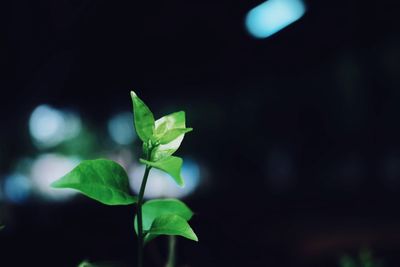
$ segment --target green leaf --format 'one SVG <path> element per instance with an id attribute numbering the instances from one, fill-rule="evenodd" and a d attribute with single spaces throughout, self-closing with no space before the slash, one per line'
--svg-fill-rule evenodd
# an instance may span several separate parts
<path id="1" fill-rule="evenodd" d="M 185 112 L 183 111 L 178 111 L 180 112 L 175 112 L 171 114 L 164 116 L 156 121 L 155 124 L 155 131 L 157 136 L 162 136 L 166 132 L 172 129 L 179 128 L 185 128 Z"/>
<path id="2" fill-rule="evenodd" d="M 142 207 L 142 214 L 143 230 L 146 231 L 150 230 L 152 224 L 155 218 L 164 215 L 173 214 L 178 215 L 188 221 L 192 218 L 193 214 L 191 210 L 186 204 L 181 201 L 177 199 L 154 199 L 156 200 L 151 200 L 144 203 Z M 135 217 L 135 225 L 134 223 L 136 234 L 137 232 L 137 217 Z"/>
<path id="3" fill-rule="evenodd" d="M 134 122 L 135 127 L 137 134 L 142 141 L 146 142 L 152 138 L 154 133 L 155 127 L 155 122 L 154 117 L 152 113 L 145 103 L 137 96 L 135 92 L 131 91 L 131 96 L 133 104 Z"/>
<path id="4" fill-rule="evenodd" d="M 186 220 L 178 215 L 172 214 L 166 214 L 168 215 L 163 215 L 156 218 L 155 219 L 148 233 L 152 235 L 177 235 L 182 236 L 191 240 L 198 241 L 198 239 L 196 235 Z"/>
<path id="5" fill-rule="evenodd" d="M 167 144 L 179 137 L 181 135 L 189 132 L 193 130 L 192 128 L 176 128 L 168 131 L 160 138 L 160 144 Z"/>
<path id="6" fill-rule="evenodd" d="M 137 203 L 137 198 L 129 194 L 129 184 L 128 177 L 123 167 L 114 161 L 103 159 L 98 159 L 96 160 L 87 160 L 82 162 L 70 172 L 50 185 L 55 188 L 70 188 L 78 190 L 85 195 L 102 203 L 108 205 L 125 205 Z"/>
<path id="7" fill-rule="evenodd" d="M 185 132 L 188 132 L 192 130 L 191 128 L 186 128 L 185 122 L 185 111 L 180 111 L 165 116 L 159 119 L 155 123 L 155 135 L 160 141 L 160 145 L 154 148 L 151 160 L 153 161 L 157 161 L 161 159 L 172 155 L 179 147 L 184 137 Z M 182 129 L 180 130 L 174 130 L 176 129 Z M 164 137 L 162 136 L 167 135 Z M 182 130 L 186 129 L 188 130 Z"/>
<path id="8" fill-rule="evenodd" d="M 170 142 L 167 144 L 160 144 L 159 146 L 155 147 L 153 151 L 152 150 L 151 160 L 154 161 L 158 161 L 162 159 L 166 158 L 170 156 L 174 153 L 176 152 L 176 151 L 180 146 L 184 138 L 184 133 L 177 138 L 171 142 Z"/>
<path id="9" fill-rule="evenodd" d="M 341 257 L 340 260 L 339 265 L 340 263 L 340 267 L 357 267 L 356 263 L 352 258 L 347 255 L 345 255 Z"/>
<path id="10" fill-rule="evenodd" d="M 169 174 L 179 186 L 183 187 L 184 185 L 184 181 L 182 177 L 181 176 L 181 170 L 183 162 L 181 158 L 173 156 L 169 156 L 158 161 L 154 162 L 141 159 L 140 160 L 141 163 L 145 164 L 163 171 Z"/>

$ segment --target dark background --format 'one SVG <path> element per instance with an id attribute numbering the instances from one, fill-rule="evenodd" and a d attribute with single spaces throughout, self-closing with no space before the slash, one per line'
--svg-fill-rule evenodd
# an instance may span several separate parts
<path id="1" fill-rule="evenodd" d="M 363 247 L 368 247 L 389 266 L 400 266 L 400 218 L 398 208 L 400 201 L 400 105 L 400 45 L 398 9 L 393 1 L 307 1 L 307 14 L 297 22 L 267 39 L 254 39 L 247 33 L 243 23 L 246 13 L 262 1 L 80 1 L 76 0 L 38 1 L 3 1 L 0 6 L 2 45 L 0 52 L 1 75 L 0 136 L 0 174 L 8 173 L 21 155 L 35 153 L 26 127 L 30 112 L 41 103 L 78 110 L 95 127 L 104 123 L 112 112 L 130 109 L 129 91 L 134 89 L 158 117 L 171 106 L 186 110 L 188 125 L 196 130 L 187 136 L 179 153 L 192 155 L 207 167 L 207 180 L 186 201 L 197 214 L 191 223 L 201 240 L 198 244 L 179 238 L 178 245 L 180 266 L 338 266 L 338 260 L 343 253 L 354 255 Z M 23 204 L 1 203 L 3 220 L 7 227 L 0 233 L 0 266 L 75 266 L 80 260 L 117 261 L 131 267 L 136 257 L 136 240 L 132 228 L 133 208 L 102 206 L 82 196 L 66 203 L 47 203 L 33 200 Z M 161 240 L 147 248 L 148 266 L 162 266 L 163 253 L 159 254 L 165 242 Z"/>

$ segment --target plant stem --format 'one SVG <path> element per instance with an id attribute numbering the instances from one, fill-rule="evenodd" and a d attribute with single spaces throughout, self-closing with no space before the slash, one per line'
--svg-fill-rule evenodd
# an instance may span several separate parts
<path id="1" fill-rule="evenodd" d="M 169 235 L 168 246 L 169 252 L 166 267 L 174 267 L 175 265 L 176 246 L 176 236 L 172 235 L 170 237 Z"/>
<path id="2" fill-rule="evenodd" d="M 141 185 L 137 204 L 138 234 L 138 267 L 143 267 L 143 252 L 144 242 L 143 227 L 142 210 L 143 198 L 147 181 L 151 167 L 146 165 L 146 167 Z"/>

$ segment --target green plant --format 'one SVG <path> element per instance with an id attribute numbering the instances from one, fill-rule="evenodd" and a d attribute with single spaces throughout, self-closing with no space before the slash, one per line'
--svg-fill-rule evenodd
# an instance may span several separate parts
<path id="1" fill-rule="evenodd" d="M 133 104 L 134 124 L 137 134 L 143 143 L 142 147 L 143 157 L 139 161 L 146 166 L 138 197 L 130 194 L 128 176 L 123 167 L 113 161 L 105 159 L 87 160 L 82 162 L 70 172 L 51 184 L 55 188 L 70 188 L 75 189 L 89 197 L 107 205 L 125 205 L 136 204 L 136 215 L 134 221 L 134 227 L 138 237 L 138 267 L 143 267 L 143 248 L 146 243 L 161 235 L 181 236 L 198 242 L 198 238 L 188 223 L 194 213 L 179 199 L 155 199 L 144 202 L 143 198 L 150 171 L 153 167 L 169 174 L 179 186 L 184 186 L 184 181 L 181 175 L 182 159 L 173 155 L 179 147 L 186 133 L 190 132 L 193 128 L 187 128 L 185 124 L 185 113 L 181 111 L 170 114 L 156 120 L 148 107 L 135 93 L 131 91 L 131 96 Z M 170 252 L 169 266 L 173 266 L 174 258 Z M 174 249 L 174 237 L 169 248 Z"/>

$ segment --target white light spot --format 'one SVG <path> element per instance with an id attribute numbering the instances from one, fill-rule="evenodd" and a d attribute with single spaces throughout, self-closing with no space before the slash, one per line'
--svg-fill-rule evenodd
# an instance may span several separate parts
<path id="1" fill-rule="evenodd" d="M 266 38 L 272 35 L 286 27 L 301 18 L 304 14 L 306 10 L 305 6 L 302 0 L 268 0 L 249 11 L 245 20 L 246 27 L 250 34 L 257 38 Z"/>
<path id="2" fill-rule="evenodd" d="M 191 160 L 185 160 L 183 165 L 181 174 L 185 182 L 185 187 L 179 187 L 168 174 L 159 170 L 153 168 L 150 173 L 150 175 L 147 182 L 145 194 L 144 198 L 160 198 L 167 197 L 182 198 L 187 196 L 192 193 L 198 186 L 200 182 L 200 169 L 197 163 Z M 142 164 L 142 166 L 134 166 L 130 172 L 131 188 L 137 193 L 139 193 L 140 188 L 145 168 Z"/>
<path id="3" fill-rule="evenodd" d="M 74 195 L 78 191 L 66 189 L 54 189 L 50 187 L 51 183 L 63 176 L 70 171 L 79 163 L 79 159 L 64 156 L 56 154 L 43 154 L 36 159 L 33 163 L 31 171 L 31 176 L 33 183 L 34 188 L 37 193 L 42 197 L 47 199 L 56 200 L 65 200 Z"/>
<path id="4" fill-rule="evenodd" d="M 53 108 L 47 105 L 40 105 L 33 111 L 30 117 L 29 123 L 29 127 L 30 133 L 36 145 L 40 148 L 47 148 L 55 146 L 64 141 L 72 138 L 78 135 L 81 129 L 81 121 L 79 116 L 73 113 L 63 112 Z"/>

